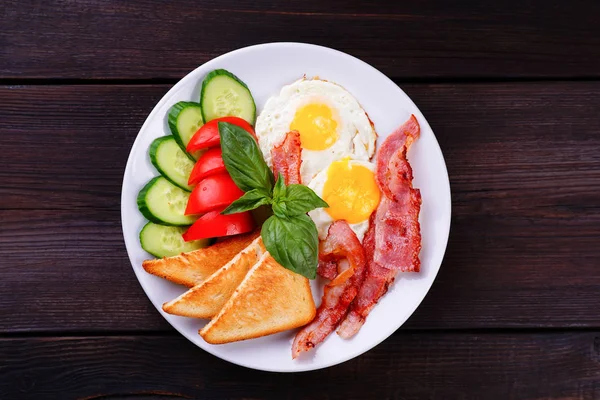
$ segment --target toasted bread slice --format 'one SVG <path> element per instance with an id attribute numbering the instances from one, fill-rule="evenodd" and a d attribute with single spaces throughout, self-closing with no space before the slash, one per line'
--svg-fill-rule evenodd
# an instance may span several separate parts
<path id="1" fill-rule="evenodd" d="M 249 272 L 229 300 L 220 311 L 199 333 L 210 344 L 220 344 L 260 337 L 305 325 L 314 318 L 316 311 L 308 279 L 281 266 L 266 251 Z"/>
<path id="2" fill-rule="evenodd" d="M 142 265 L 147 272 L 176 283 L 191 287 L 200 283 L 229 261 L 242 250 L 247 247 L 250 243 L 260 235 L 260 230 L 248 234 L 232 236 L 209 247 L 171 257 L 144 261 Z"/>
<path id="3" fill-rule="evenodd" d="M 163 305 L 163 310 L 168 313 L 182 316 L 198 318 L 211 318 L 217 314 L 243 280 L 247 273 L 256 263 L 265 251 L 261 238 L 258 237 L 247 247 L 239 253 L 230 261 L 214 273 L 201 283 L 195 286 L 175 299 Z"/>

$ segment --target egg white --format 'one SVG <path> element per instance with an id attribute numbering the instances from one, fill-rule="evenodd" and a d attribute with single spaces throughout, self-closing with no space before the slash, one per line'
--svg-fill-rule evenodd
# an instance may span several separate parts
<path id="1" fill-rule="evenodd" d="M 298 109 L 304 105 L 314 103 L 325 104 L 331 109 L 338 124 L 337 128 L 338 138 L 328 149 L 318 151 L 303 149 L 301 171 L 302 183 L 307 184 L 322 170 L 332 162 L 348 156 L 354 159 L 368 161 L 374 154 L 377 136 L 366 113 L 355 98 L 346 90 L 337 84 L 316 79 L 311 80 L 302 79 L 282 88 L 279 95 L 271 97 L 258 117 L 255 128 L 260 148 L 268 165 L 272 167 L 271 156 L 271 149 L 283 142 Z"/>
<path id="2" fill-rule="evenodd" d="M 334 221 L 324 208 L 319 208 L 309 212 L 308 215 L 314 222 L 317 228 L 319 239 L 324 240 L 327 235 L 329 227 Z M 315 193 L 321 197 L 323 196 L 323 189 L 325 184 L 328 179 L 328 167 L 317 174 L 315 177 L 307 186 L 312 189 Z M 349 226 L 355 233 L 361 243 L 365 234 L 369 227 L 369 220 L 368 216 L 365 220 L 354 224 L 349 224 Z M 364 166 L 374 173 L 377 170 L 375 164 L 368 161 L 360 160 L 350 159 L 349 164 L 353 166 Z"/>

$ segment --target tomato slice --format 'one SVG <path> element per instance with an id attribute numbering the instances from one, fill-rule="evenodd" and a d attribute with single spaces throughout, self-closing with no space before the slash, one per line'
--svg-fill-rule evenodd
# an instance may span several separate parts
<path id="1" fill-rule="evenodd" d="M 221 149 L 219 147 L 210 149 L 203 154 L 196 163 L 192 170 L 187 184 L 191 186 L 199 182 L 207 176 L 226 171 L 226 168 L 223 161 Z"/>
<path id="2" fill-rule="evenodd" d="M 204 213 L 218 208 L 227 206 L 243 195 L 243 191 L 238 188 L 227 172 L 212 175 L 207 177 L 198 183 L 193 190 L 189 198 L 184 215 L 199 214 Z"/>
<path id="3" fill-rule="evenodd" d="M 256 135 L 251 125 L 243 119 L 236 117 L 222 117 L 210 121 L 202 126 L 194 135 L 189 142 L 186 149 L 189 154 L 201 149 L 218 146 L 220 142 L 220 139 L 218 127 L 218 122 L 227 122 L 238 126 L 242 128 L 252 135 L 256 140 Z"/>
<path id="4" fill-rule="evenodd" d="M 248 211 L 240 213 L 227 215 L 220 215 L 221 210 L 209 212 L 205 214 L 196 221 L 182 236 L 185 242 L 208 238 L 219 237 L 240 234 L 252 231 L 255 227 L 255 223 L 250 212 Z"/>

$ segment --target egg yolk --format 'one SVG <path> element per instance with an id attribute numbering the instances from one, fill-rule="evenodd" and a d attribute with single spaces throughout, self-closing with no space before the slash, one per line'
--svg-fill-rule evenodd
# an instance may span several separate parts
<path id="1" fill-rule="evenodd" d="M 322 198 L 328 203 L 330 207 L 325 209 L 333 220 L 345 220 L 351 224 L 358 223 L 367 220 L 378 205 L 380 200 L 380 192 L 376 182 L 374 173 L 366 167 L 359 165 L 351 165 L 348 158 L 333 162 L 329 167 L 327 174 L 327 180 L 324 185 L 322 194 Z"/>
<path id="2" fill-rule="evenodd" d="M 330 107 L 324 104 L 315 104 L 311 103 L 298 108 L 289 129 L 299 131 L 302 148 L 309 150 L 323 150 L 333 145 L 338 139 L 337 127 L 338 123 L 333 117 L 333 113 Z"/>

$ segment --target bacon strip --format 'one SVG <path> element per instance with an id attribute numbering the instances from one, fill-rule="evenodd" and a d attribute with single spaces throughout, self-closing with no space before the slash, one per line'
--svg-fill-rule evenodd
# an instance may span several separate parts
<path id="1" fill-rule="evenodd" d="M 389 164 L 396 153 L 406 146 L 407 150 L 420 135 L 420 127 L 414 115 L 411 115 L 411 117 L 385 140 L 377 154 L 377 178 L 380 189 L 384 192 L 385 196 L 393 198 L 394 194 L 387 183 L 390 178 L 395 172 L 389 168 Z M 410 172 L 410 181 L 412 181 L 412 169 Z M 412 188 L 412 183 L 409 184 Z"/>
<path id="2" fill-rule="evenodd" d="M 286 185 L 293 184 L 300 184 L 301 182 L 300 168 L 301 164 L 301 145 L 300 136 L 297 131 L 289 131 L 282 143 L 271 150 L 273 169 L 276 176 L 280 173 L 283 175 Z"/>
<path id="3" fill-rule="evenodd" d="M 317 270 L 317 274 L 326 279 L 333 280 L 336 276 L 338 274 L 337 267 L 337 263 L 334 261 L 324 261 L 320 260 L 318 266 Z"/>
<path id="4" fill-rule="evenodd" d="M 420 190 L 412 188 L 412 170 L 406 156 L 407 147 L 404 147 L 393 156 L 388 165 L 388 170 L 393 171 L 394 175 L 388 177 L 386 187 L 393 193 L 393 197 L 384 196 L 376 212 L 375 235 L 375 249 L 373 257 L 373 261 L 386 268 L 406 272 L 419 272 L 420 268 L 419 253 L 421 249 L 421 242 L 420 225 L 418 219 L 421 203 Z"/>
<path id="5" fill-rule="evenodd" d="M 365 279 L 345 319 L 340 326 L 337 332 L 342 338 L 348 338 L 357 333 L 369 313 L 393 282 L 398 271 L 409 272 L 418 272 L 420 268 L 420 261 L 418 257 L 421 247 L 421 237 L 418 219 L 421 202 L 420 191 L 412 187 L 412 170 L 406 156 L 407 150 L 419 135 L 420 129 L 415 117 L 412 117 L 386 139 L 378 153 L 377 168 L 377 180 L 383 195 L 375 214 L 371 216 L 369 229 L 366 234 L 363 244 L 368 262 Z"/>
<path id="6" fill-rule="evenodd" d="M 346 314 L 349 307 L 356 296 L 363 280 L 366 261 L 364 249 L 355 234 L 345 220 L 338 220 L 330 226 L 327 237 L 320 245 L 319 262 L 337 264 L 338 274 L 334 280 L 325 286 L 323 297 L 315 318 L 312 322 L 299 331 L 294 340 L 292 348 L 292 357 L 295 358 L 303 352 L 307 351 L 319 344 L 331 333 Z"/>

